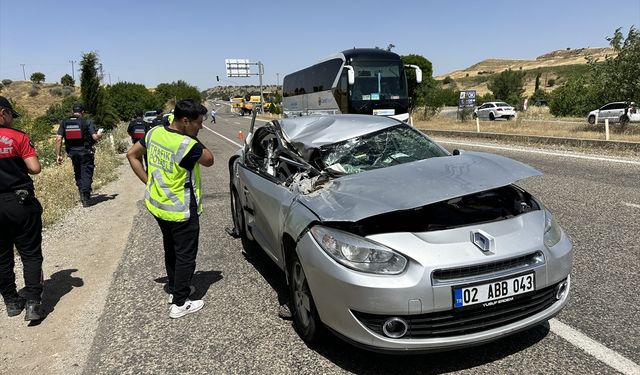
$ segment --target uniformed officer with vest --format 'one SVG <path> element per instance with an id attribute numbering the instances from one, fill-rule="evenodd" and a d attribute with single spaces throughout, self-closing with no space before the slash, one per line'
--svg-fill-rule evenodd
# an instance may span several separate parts
<path id="1" fill-rule="evenodd" d="M 143 113 L 142 109 L 137 109 L 135 112 L 135 118 L 130 122 L 128 126 L 127 131 L 131 138 L 132 144 L 134 144 L 144 137 L 148 131 L 150 129 L 151 125 L 143 120 Z M 143 156 L 143 163 L 146 169 L 147 165 L 146 158 L 147 157 Z"/>
<path id="2" fill-rule="evenodd" d="M 56 144 L 57 163 L 61 163 L 63 159 L 61 153 L 61 147 L 63 138 L 67 155 L 71 158 L 73 164 L 75 180 L 83 207 L 90 207 L 90 198 L 93 175 L 95 167 L 94 158 L 95 151 L 94 145 L 102 136 L 102 134 L 97 133 L 92 122 L 83 118 L 84 109 L 81 103 L 74 103 L 72 109 L 74 115 L 62 121 L 57 133 Z"/>
<path id="3" fill-rule="evenodd" d="M 26 308 L 24 319 L 28 321 L 39 320 L 44 317 L 41 307 L 43 284 L 42 266 L 43 258 L 41 246 L 42 238 L 42 207 L 34 194 L 34 184 L 29 174 L 40 174 L 41 166 L 35 149 L 27 134 L 12 128 L 13 120 L 19 116 L 5 97 L 0 96 L 0 261 L 0 293 L 3 298 L 8 316 L 17 316 Z M 24 283 L 23 296 L 18 295 L 15 279 L 14 244 L 20 256 L 23 266 Z"/>
<path id="4" fill-rule="evenodd" d="M 191 281 L 196 265 L 199 235 L 199 216 L 202 211 L 202 195 L 200 165 L 208 167 L 214 164 L 213 154 L 198 140 L 197 136 L 207 112 L 204 106 L 194 100 L 188 99 L 177 102 L 174 111 L 174 118 L 170 126 L 157 126 L 151 129 L 143 139 L 133 145 L 126 154 L 134 173 L 146 185 L 145 202 L 147 208 L 157 221 L 162 233 L 168 284 L 169 300 L 171 304 L 169 314 L 170 318 L 178 318 L 201 309 L 204 304 L 202 300 L 190 300 L 189 296 L 193 291 Z M 149 168 L 145 172 L 141 159 L 146 154 Z"/>
<path id="5" fill-rule="evenodd" d="M 160 126 L 166 126 L 170 125 L 170 122 L 168 122 L 166 117 L 163 116 L 164 111 L 160 108 L 156 109 L 156 118 L 152 120 L 151 127 Z"/>

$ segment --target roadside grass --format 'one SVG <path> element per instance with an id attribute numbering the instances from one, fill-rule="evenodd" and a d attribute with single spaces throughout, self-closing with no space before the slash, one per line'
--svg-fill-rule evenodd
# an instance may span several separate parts
<path id="1" fill-rule="evenodd" d="M 569 138 L 574 138 L 604 140 L 606 137 L 604 124 L 590 125 L 586 123 L 571 123 L 548 120 L 528 120 L 520 118 L 510 121 L 499 120 L 493 121 L 480 121 L 480 131 L 484 133 L 496 133 L 520 135 L 543 136 Z M 453 119 L 436 118 L 428 121 L 415 121 L 414 126 L 419 129 L 426 130 L 443 130 L 477 132 L 476 121 L 471 119 L 464 122 Z M 640 124 L 610 124 L 610 140 L 615 141 L 640 142 Z"/>
<path id="2" fill-rule="evenodd" d="M 61 165 L 49 162 L 43 162 L 43 169 L 40 174 L 33 176 L 36 194 L 43 207 L 43 223 L 45 227 L 55 222 L 66 214 L 68 210 L 79 202 L 79 194 L 75 182 L 72 164 L 70 158 L 66 157 Z M 112 132 L 106 133 L 102 140 L 96 144 L 95 162 L 96 166 L 92 186 L 94 191 L 118 178 L 117 169 L 124 161 L 122 154 L 122 145 L 127 138 L 126 133 L 126 124 L 120 123 Z M 41 145 L 38 145 L 39 156 L 41 146 L 45 154 L 51 154 L 52 140 L 48 140 Z M 44 161 L 51 160 L 43 154 L 40 158 L 44 157 Z M 110 142 L 113 135 L 114 143 Z"/>

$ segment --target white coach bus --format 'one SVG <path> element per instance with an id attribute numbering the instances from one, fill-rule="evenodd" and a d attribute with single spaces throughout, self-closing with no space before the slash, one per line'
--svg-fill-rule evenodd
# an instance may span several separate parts
<path id="1" fill-rule="evenodd" d="M 390 116 L 406 122 L 408 118 L 409 99 L 405 67 L 416 69 L 416 82 L 421 83 L 423 73 L 417 65 L 405 65 L 398 54 L 380 49 L 357 49 L 353 48 L 329 57 L 316 64 L 285 76 L 283 82 L 283 112 L 285 117 L 300 116 L 314 114 L 342 114 L 346 113 Z"/>

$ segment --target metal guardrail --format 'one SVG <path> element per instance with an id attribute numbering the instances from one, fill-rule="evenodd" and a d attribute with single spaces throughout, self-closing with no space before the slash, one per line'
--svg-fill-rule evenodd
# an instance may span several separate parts
<path id="1" fill-rule="evenodd" d="M 430 136 L 432 135 L 454 137 L 464 137 L 514 141 L 527 143 L 550 144 L 558 144 L 582 147 L 587 147 L 614 150 L 625 150 L 634 151 L 640 153 L 640 142 L 617 141 L 613 141 L 577 138 L 553 137 L 526 135 L 520 135 L 500 133 L 481 133 L 465 131 L 439 130 L 433 129 L 417 129 Z"/>

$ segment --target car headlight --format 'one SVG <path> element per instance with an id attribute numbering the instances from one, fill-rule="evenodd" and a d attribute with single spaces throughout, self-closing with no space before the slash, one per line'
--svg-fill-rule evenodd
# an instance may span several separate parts
<path id="1" fill-rule="evenodd" d="M 544 242 L 547 247 L 551 247 L 557 244 L 561 240 L 562 231 L 554 216 L 546 209 L 544 209 L 545 219 L 544 238 Z"/>
<path id="2" fill-rule="evenodd" d="M 403 256 L 385 246 L 355 235 L 342 231 L 321 226 L 314 226 L 310 231 L 312 235 L 324 251 L 328 254 L 335 260 L 346 267 L 359 271 L 377 274 L 399 274 L 404 270 L 407 264 L 407 259 Z"/>

